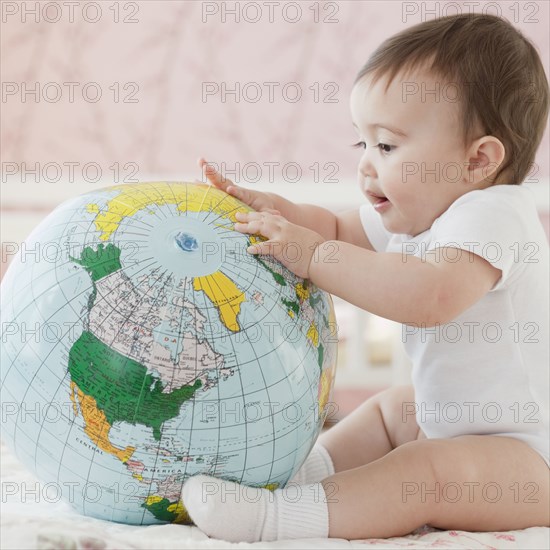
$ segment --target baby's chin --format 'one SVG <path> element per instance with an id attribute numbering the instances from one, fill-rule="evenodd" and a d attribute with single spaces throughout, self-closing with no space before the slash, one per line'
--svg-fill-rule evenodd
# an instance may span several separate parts
<path id="1" fill-rule="evenodd" d="M 401 234 L 406 235 L 411 237 L 415 237 L 420 234 L 427 230 L 431 227 L 431 224 L 424 228 L 415 227 L 408 223 L 401 221 L 392 220 L 391 218 L 382 216 L 383 225 L 387 231 L 393 234 Z"/>

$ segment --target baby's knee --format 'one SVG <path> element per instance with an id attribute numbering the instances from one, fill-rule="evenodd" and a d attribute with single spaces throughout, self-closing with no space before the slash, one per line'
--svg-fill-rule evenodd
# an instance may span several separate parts
<path id="1" fill-rule="evenodd" d="M 439 487 L 445 487 L 449 484 L 454 484 L 477 479 L 479 474 L 477 462 L 468 449 L 456 444 L 457 442 L 450 439 L 423 439 L 409 442 L 394 451 L 404 453 L 404 461 L 411 466 L 411 471 L 428 471 L 429 481 Z M 414 467 L 418 465 L 418 470 Z"/>
<path id="2" fill-rule="evenodd" d="M 379 405 L 381 414 L 389 437 L 392 443 L 393 449 L 403 444 L 416 439 L 418 434 L 418 427 L 415 415 L 414 390 L 413 385 L 402 385 L 389 388 L 379 394 Z"/>
<path id="3" fill-rule="evenodd" d="M 412 404 L 414 407 L 414 389 L 412 385 L 401 385 L 397 386 L 393 386 L 381 392 L 377 395 L 381 410 L 388 419 L 395 420 L 406 421 L 408 416 L 407 412 L 408 410 L 407 405 Z"/>

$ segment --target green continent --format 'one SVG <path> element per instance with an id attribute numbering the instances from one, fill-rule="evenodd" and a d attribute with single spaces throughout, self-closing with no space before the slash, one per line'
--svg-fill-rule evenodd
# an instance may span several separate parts
<path id="1" fill-rule="evenodd" d="M 191 398 L 202 385 L 200 380 L 196 380 L 194 385 L 187 385 L 168 393 L 162 393 L 163 385 L 160 379 L 153 377 L 142 364 L 125 356 L 110 348 L 88 331 L 84 331 L 77 341 L 72 346 L 69 353 L 69 370 L 72 380 L 83 393 L 94 398 L 98 409 L 104 412 L 109 424 L 120 421 L 136 424 L 142 424 L 152 428 L 155 440 L 161 440 L 161 425 L 166 421 L 177 416 L 182 403 Z"/>
<path id="2" fill-rule="evenodd" d="M 90 247 L 85 247 L 82 252 L 80 258 L 76 258 L 70 257 L 71 260 L 85 268 L 89 272 L 93 282 L 94 282 L 112 273 L 121 269 L 120 258 L 121 250 L 116 246 L 109 243 L 106 247 L 102 244 L 99 244 L 96 252 Z"/>
<path id="3" fill-rule="evenodd" d="M 318 349 L 318 364 L 321 370 L 322 371 L 324 356 L 324 349 L 322 344 L 319 344 Z"/>
<path id="4" fill-rule="evenodd" d="M 295 301 L 288 300 L 285 298 L 280 299 L 282 300 L 283 304 L 293 311 L 297 316 L 299 313 L 299 308 L 300 310 L 299 302 Z"/>
<path id="5" fill-rule="evenodd" d="M 164 521 L 172 523 L 177 519 L 178 515 L 176 511 L 171 511 L 168 509 L 170 506 L 174 507 L 177 503 L 170 502 L 167 498 L 163 498 L 155 502 L 148 503 L 146 502 L 141 505 L 143 507 L 153 514 L 158 520 Z"/>

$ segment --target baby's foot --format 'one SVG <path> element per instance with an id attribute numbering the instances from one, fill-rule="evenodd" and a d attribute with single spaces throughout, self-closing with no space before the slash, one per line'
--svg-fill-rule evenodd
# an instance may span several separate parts
<path id="1" fill-rule="evenodd" d="M 249 542 L 304 538 L 326 538 L 328 534 L 328 510 L 323 486 L 319 483 L 308 486 L 302 486 L 292 483 L 286 488 L 273 491 L 239 484 L 204 475 L 195 475 L 185 482 L 182 491 L 182 500 L 193 522 L 210 537 L 235 542 Z"/>

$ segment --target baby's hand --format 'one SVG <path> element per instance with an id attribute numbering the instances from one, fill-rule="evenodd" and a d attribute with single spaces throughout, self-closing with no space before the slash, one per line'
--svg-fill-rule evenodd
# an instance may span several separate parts
<path id="1" fill-rule="evenodd" d="M 309 229 L 291 223 L 280 215 L 265 211 L 261 212 L 236 212 L 236 218 L 240 221 L 233 226 L 239 232 L 251 234 L 259 234 L 269 239 L 250 246 L 247 251 L 254 254 L 271 255 L 299 277 L 308 278 L 309 266 L 317 246 L 325 240 L 321 235 Z"/>
<path id="2" fill-rule="evenodd" d="M 199 166 L 210 183 L 217 188 L 222 190 L 238 199 L 257 211 L 267 211 L 272 213 L 279 214 L 279 211 L 274 208 L 274 200 L 266 193 L 251 190 L 238 186 L 223 176 L 202 157 L 197 160 Z"/>

